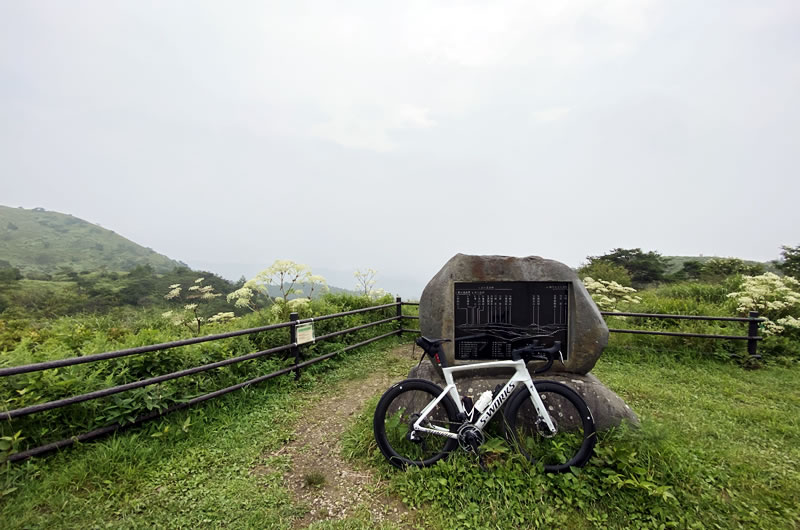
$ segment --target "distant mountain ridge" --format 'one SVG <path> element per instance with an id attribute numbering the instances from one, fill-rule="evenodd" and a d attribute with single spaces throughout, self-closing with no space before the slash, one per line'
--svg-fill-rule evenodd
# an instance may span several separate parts
<path id="1" fill-rule="evenodd" d="M 149 265 L 157 272 L 165 272 L 187 265 L 133 242 L 114 232 L 71 215 L 37 208 L 29 209 L 0 206 L 0 259 L 19 269 L 25 274 L 35 272 L 51 274 L 61 267 L 69 267 L 76 271 L 92 271 L 104 268 L 110 271 L 128 271 L 140 265 Z"/>

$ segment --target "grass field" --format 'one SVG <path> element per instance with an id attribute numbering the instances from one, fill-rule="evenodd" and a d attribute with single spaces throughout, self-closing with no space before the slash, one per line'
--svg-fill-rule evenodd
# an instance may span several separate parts
<path id="1" fill-rule="evenodd" d="M 437 527 L 492 528 L 553 526 L 573 528 L 608 527 L 618 528 L 667 527 L 714 528 L 798 528 L 800 516 L 796 500 L 800 495 L 800 370 L 796 365 L 788 367 L 772 366 L 749 372 L 734 364 L 661 351 L 636 351 L 611 348 L 606 352 L 593 372 L 623 397 L 639 415 L 643 425 L 638 431 L 624 430 L 602 435 L 594 458 L 585 469 L 559 476 L 542 474 L 511 453 L 500 455 L 488 473 L 482 472 L 470 457 L 462 454 L 432 468 L 398 473 L 385 462 L 371 440 L 372 403 L 348 434 L 348 453 L 360 460 L 368 452 L 370 465 L 389 477 L 391 489 L 409 504 L 423 509 L 429 527 Z"/>
<path id="2" fill-rule="evenodd" d="M 233 528 L 289 528 L 293 519 L 301 516 L 307 509 L 294 502 L 282 485 L 281 474 L 287 463 L 280 459 L 264 460 L 264 455 L 280 447 L 292 434 L 295 421 L 305 407 L 317 405 L 336 381 L 363 379 L 372 370 L 398 370 L 381 351 L 396 343 L 395 338 L 379 342 L 380 350 L 367 348 L 307 368 L 297 384 L 292 377 L 282 378 L 217 399 L 147 427 L 67 450 L 52 456 L 5 467 L 0 488 L 0 528 L 176 528 L 218 526 Z M 269 468 L 269 473 L 251 473 L 255 466 Z"/>
<path id="3" fill-rule="evenodd" d="M 382 459 L 372 440 L 371 417 L 376 395 L 344 435 L 345 454 L 353 464 L 386 477 L 389 490 L 408 505 L 421 525 L 428 528 L 596 527 L 797 528 L 800 522 L 796 500 L 800 494 L 800 367 L 772 366 L 751 372 L 718 360 L 694 359 L 688 354 L 610 348 L 598 363 L 595 373 L 630 404 L 642 419 L 642 429 L 605 434 L 589 466 L 572 474 L 548 477 L 510 453 L 495 453 L 489 472 L 482 472 L 470 456 L 459 454 L 432 469 L 397 472 Z M 375 350 L 364 349 L 304 373 L 299 385 L 288 377 L 216 400 L 158 423 L 44 458 L 6 467 L 1 478 L 0 521 L 2 528 L 126 528 L 163 527 L 290 528 L 309 508 L 295 501 L 282 484 L 281 473 L 289 464 L 285 459 L 264 457 L 288 440 L 305 407 L 319 406 L 334 382 L 357 382 L 373 372 L 390 372 L 400 379 L 410 366 L 383 353 L 394 343 L 386 340 Z M 341 521 L 317 524 L 319 528 L 376 528 L 368 514 Z M 253 474 L 256 465 L 269 472 Z"/>

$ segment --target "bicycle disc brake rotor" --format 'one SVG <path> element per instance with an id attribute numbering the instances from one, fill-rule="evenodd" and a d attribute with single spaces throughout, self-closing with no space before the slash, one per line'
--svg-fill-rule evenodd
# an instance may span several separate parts
<path id="1" fill-rule="evenodd" d="M 469 424 L 463 424 L 458 431 L 458 442 L 460 447 L 465 451 L 472 452 L 485 442 L 485 437 L 483 432 L 473 425 Z"/>

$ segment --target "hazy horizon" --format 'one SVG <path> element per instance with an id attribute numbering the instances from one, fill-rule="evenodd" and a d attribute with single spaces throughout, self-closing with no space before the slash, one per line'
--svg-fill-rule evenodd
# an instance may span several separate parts
<path id="1" fill-rule="evenodd" d="M 159 252 L 169 258 L 182 262 L 195 270 L 210 272 L 234 282 L 243 277 L 249 279 L 272 263 L 242 263 L 195 260 L 190 263 L 175 257 Z M 418 299 L 421 294 L 423 288 L 439 269 L 439 267 L 426 278 L 416 277 L 388 276 L 378 271 L 376 288 L 380 287 L 388 292 L 402 297 L 406 299 Z M 323 265 L 313 267 L 313 272 L 323 276 L 330 286 L 352 290 L 357 289 L 354 275 L 355 269 L 333 269 Z M 149 248 L 146 242 L 134 241 L 115 231 L 113 227 L 98 225 L 143 247 Z M 580 264 L 566 264 L 574 268 L 578 268 Z M 713 257 L 701 253 L 696 257 Z M 68 212 L 55 212 L 62 214 L 73 215 Z M 673 256 L 677 257 L 690 257 L 688 256 Z M 9 205 L 0 205 L 1 208 Z"/>

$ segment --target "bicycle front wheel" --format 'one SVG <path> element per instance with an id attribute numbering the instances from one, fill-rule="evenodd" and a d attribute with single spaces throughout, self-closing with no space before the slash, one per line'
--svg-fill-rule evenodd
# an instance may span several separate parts
<path id="1" fill-rule="evenodd" d="M 554 426 L 556 431 L 551 431 L 539 414 L 533 404 L 527 387 L 522 388 L 507 406 L 504 412 L 505 426 L 508 438 L 528 460 L 534 463 L 542 463 L 546 472 L 563 472 L 574 466 L 581 467 L 591 458 L 596 440 L 596 432 L 592 415 L 584 401 L 577 393 L 565 385 L 552 381 L 535 381 L 534 386 L 540 396 Z"/>
<path id="2" fill-rule="evenodd" d="M 421 379 L 409 379 L 394 385 L 383 395 L 376 408 L 373 424 L 375 439 L 382 453 L 390 463 L 397 467 L 402 468 L 412 465 L 421 467 L 430 465 L 444 457 L 457 446 L 457 439 L 413 429 L 414 424 L 425 407 L 442 393 L 442 389 L 429 381 Z M 457 409 L 450 396 L 444 396 L 425 418 L 421 426 L 431 429 L 438 429 L 447 432 L 458 432 Z"/>

